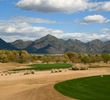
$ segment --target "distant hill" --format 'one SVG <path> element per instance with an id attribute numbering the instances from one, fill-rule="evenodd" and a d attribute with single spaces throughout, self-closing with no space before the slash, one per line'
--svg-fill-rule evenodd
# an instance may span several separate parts
<path id="1" fill-rule="evenodd" d="M 98 54 L 103 53 L 110 53 L 110 41 L 103 42 L 103 41 L 97 39 L 89 42 L 85 43 L 81 41 L 76 39 L 74 40 L 70 39 L 66 40 L 60 39 L 54 36 L 47 34 L 49 35 L 45 35 L 47 36 L 41 38 L 34 41 L 29 41 L 17 40 L 13 42 L 9 43 L 6 43 L 4 40 L 0 39 L 0 49 L 16 50 L 17 49 L 22 50 L 26 50 L 30 53 L 35 53 L 50 54 L 62 54 L 70 51 L 80 53 Z"/>
<path id="2" fill-rule="evenodd" d="M 11 45 L 18 49 L 24 49 L 30 45 L 33 41 L 25 41 L 21 40 L 17 40 L 13 42 L 12 41 Z"/>
<path id="3" fill-rule="evenodd" d="M 13 50 L 17 50 L 17 48 L 16 48 L 9 43 L 5 42 L 4 40 L 0 38 L 0 49 Z"/>
<path id="4" fill-rule="evenodd" d="M 43 37 L 38 40 L 36 40 L 29 45 L 31 46 L 29 46 L 25 49 L 29 52 L 36 53 L 50 53 L 54 54 L 59 53 L 57 54 L 61 53 L 59 54 L 66 52 L 64 50 L 65 46 L 64 42 L 65 44 L 65 41 L 61 39 L 59 39 L 51 35 L 46 35 L 48 36 Z"/>

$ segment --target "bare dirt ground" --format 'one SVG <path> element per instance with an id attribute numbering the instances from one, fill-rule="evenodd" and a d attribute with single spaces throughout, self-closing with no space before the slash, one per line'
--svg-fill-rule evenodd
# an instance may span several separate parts
<path id="1" fill-rule="evenodd" d="M 46 71 L 36 72 L 35 74 L 31 75 L 23 75 L 23 73 L 19 73 L 11 75 L 5 76 L 0 76 L 0 100 L 75 100 L 72 98 L 70 98 L 63 95 L 57 92 L 54 88 L 54 84 L 58 83 L 59 82 L 71 79 L 75 79 L 75 78 L 91 76 L 98 75 L 110 75 L 110 68 L 96 68 L 87 70 L 79 71 L 71 71 L 69 70 L 65 72 L 57 73 L 51 73 L 50 71 Z M 16 66 L 15 64 L 14 66 Z"/>
<path id="2" fill-rule="evenodd" d="M 11 63 L 0 63 L 0 71 L 4 71 L 9 70 L 13 68 L 26 67 L 27 64 L 14 63 L 10 62 Z"/>

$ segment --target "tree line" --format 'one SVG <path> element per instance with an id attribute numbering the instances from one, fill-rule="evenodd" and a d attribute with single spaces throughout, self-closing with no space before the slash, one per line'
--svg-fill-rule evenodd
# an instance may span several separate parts
<path id="1" fill-rule="evenodd" d="M 104 61 L 102 62 L 108 63 L 110 60 L 110 54 L 108 53 L 101 54 L 97 55 L 86 54 L 82 53 L 70 52 L 63 54 L 59 55 L 51 54 L 53 55 L 49 54 L 41 55 L 33 54 L 29 54 L 27 51 L 23 50 L 18 51 L 16 50 L 0 50 L 0 62 L 3 63 L 11 62 L 26 63 L 30 62 L 41 61 L 43 63 L 48 63 L 52 62 L 59 63 L 92 63 L 99 62 Z"/>
<path id="2" fill-rule="evenodd" d="M 0 50 L 0 62 L 4 63 L 11 62 L 16 62 L 21 63 L 30 62 L 35 60 L 34 56 L 30 55 L 27 51 L 23 50 L 18 51 L 14 50 Z"/>
<path id="3" fill-rule="evenodd" d="M 97 55 L 88 54 L 80 53 L 73 52 L 69 52 L 65 54 L 65 57 L 71 61 L 71 62 L 76 63 L 92 63 L 104 61 L 102 62 L 107 63 L 110 61 L 110 54 L 109 53 L 105 53 Z"/>

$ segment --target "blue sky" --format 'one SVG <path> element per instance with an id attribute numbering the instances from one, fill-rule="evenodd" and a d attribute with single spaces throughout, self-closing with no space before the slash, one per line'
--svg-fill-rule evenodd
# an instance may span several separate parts
<path id="1" fill-rule="evenodd" d="M 4 39 L 6 41 L 10 42 L 18 39 L 29 40 L 35 40 L 48 34 L 50 34 L 63 39 L 78 39 L 85 42 L 90 41 L 96 39 L 100 39 L 104 41 L 110 40 L 110 0 L 57 0 L 9 0 L 0 0 L 0 38 Z"/>

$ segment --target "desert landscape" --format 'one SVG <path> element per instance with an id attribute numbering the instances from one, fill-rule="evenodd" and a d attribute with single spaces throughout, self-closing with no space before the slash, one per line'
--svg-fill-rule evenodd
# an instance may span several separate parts
<path id="1" fill-rule="evenodd" d="M 87 70 L 81 70 L 77 71 L 69 70 L 67 68 L 66 72 L 65 70 L 60 73 L 51 73 L 51 71 L 39 71 L 35 72 L 35 74 L 24 75 L 23 72 L 17 73 L 10 75 L 6 75 L 0 76 L 0 100 L 75 100 L 75 99 L 67 97 L 61 94 L 57 91 L 54 89 L 54 85 L 59 82 L 61 82 L 67 80 L 83 77 L 91 76 L 102 75 L 110 75 L 110 68 L 108 67 L 109 68 L 105 67 L 107 68 L 90 68 Z M 4 70 L 4 66 L 6 71 L 7 66 L 8 66 L 8 69 L 17 66 L 17 67 L 24 66 L 24 64 L 10 63 L 6 63 L 2 64 L 1 62 L 0 67 L 0 69 L 3 70 Z"/>
<path id="2" fill-rule="evenodd" d="M 110 37 L 110 0 L 0 0 L 0 100 L 76 100 L 110 100 Z"/>

